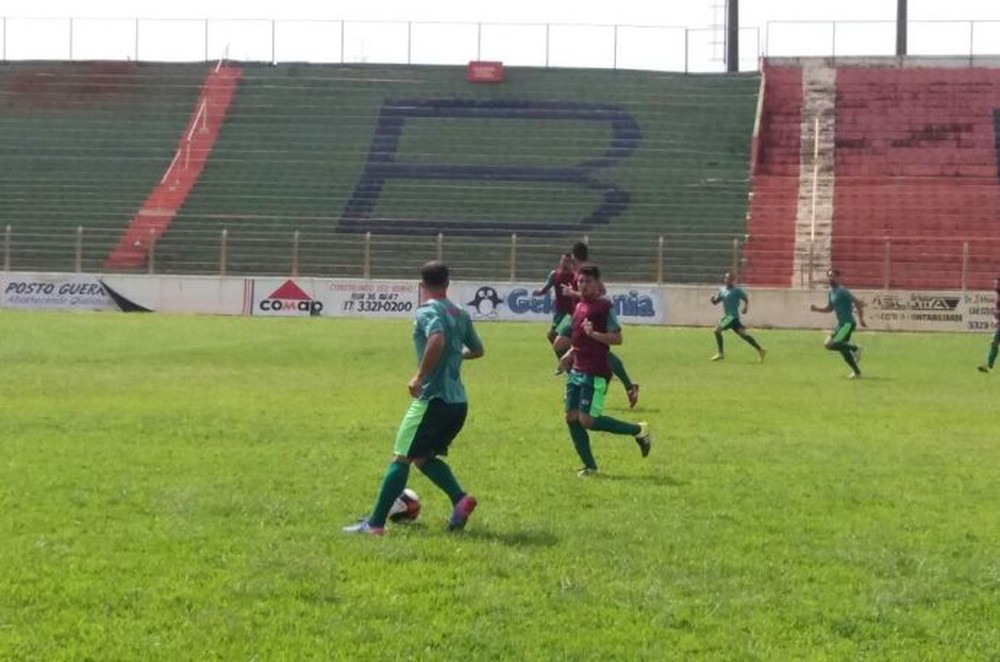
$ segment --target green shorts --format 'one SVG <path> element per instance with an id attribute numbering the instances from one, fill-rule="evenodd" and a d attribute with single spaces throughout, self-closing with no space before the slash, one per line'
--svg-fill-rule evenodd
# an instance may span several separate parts
<path id="1" fill-rule="evenodd" d="M 855 323 L 851 322 L 845 322 L 847 323 L 839 324 L 831 333 L 831 338 L 833 342 L 845 342 L 849 341 L 853 332 L 856 327 Z"/>
<path id="2" fill-rule="evenodd" d="M 405 414 L 397 432 L 394 447 L 395 455 L 411 458 L 429 458 L 439 455 L 446 456 L 451 443 L 462 429 L 467 415 L 468 403 L 448 403 L 440 399 L 427 401 L 414 399 Z"/>
<path id="3" fill-rule="evenodd" d="M 571 337 L 572 333 L 572 315 L 567 313 L 563 313 L 555 319 L 553 323 L 553 328 L 559 336 Z"/>
<path id="4" fill-rule="evenodd" d="M 570 369 L 567 380 L 565 399 L 565 411 L 578 411 L 594 418 L 600 417 L 603 411 L 605 397 L 607 390 L 607 380 L 603 377 L 590 375 Z"/>
<path id="5" fill-rule="evenodd" d="M 721 330 L 728 330 L 739 331 L 744 328 L 739 317 L 734 315 L 725 315 L 719 320 L 717 327 Z"/>

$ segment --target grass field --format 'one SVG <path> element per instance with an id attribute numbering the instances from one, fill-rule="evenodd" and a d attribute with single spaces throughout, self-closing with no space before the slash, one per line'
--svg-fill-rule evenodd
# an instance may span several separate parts
<path id="1" fill-rule="evenodd" d="M 654 452 L 644 461 L 630 438 L 592 435 L 604 477 L 582 479 L 561 415 L 562 381 L 554 377 L 542 325 L 479 325 L 488 356 L 465 367 L 472 412 L 448 462 L 481 504 L 464 533 L 446 534 L 447 500 L 415 471 L 409 484 L 422 495 L 424 513 L 414 525 L 393 527 L 383 539 L 345 536 L 339 529 L 370 508 L 408 397 L 405 386 L 414 366 L 409 323 L 347 320 L 20 313 L 0 310 L 0 659 L 230 660 L 371 659 L 525 660 L 803 659 L 1000 660 L 999 381 L 974 371 L 989 344 L 986 336 L 861 333 L 866 379 L 852 383 L 840 358 L 822 350 L 820 332 L 756 332 L 771 354 L 762 366 L 748 347 L 729 336 L 726 362 L 708 363 L 715 346 L 708 329 L 628 328 L 621 354 L 643 391 L 638 409 L 629 411 L 617 381 L 609 394 L 610 415 L 652 423 Z"/>

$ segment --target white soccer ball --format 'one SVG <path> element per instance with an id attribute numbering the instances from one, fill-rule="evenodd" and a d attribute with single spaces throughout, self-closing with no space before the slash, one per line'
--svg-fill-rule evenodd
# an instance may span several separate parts
<path id="1" fill-rule="evenodd" d="M 419 498 L 416 492 L 411 489 L 406 488 L 395 501 L 390 509 L 389 516 L 390 520 L 396 522 L 411 522 L 417 519 L 420 513 L 421 505 Z"/>

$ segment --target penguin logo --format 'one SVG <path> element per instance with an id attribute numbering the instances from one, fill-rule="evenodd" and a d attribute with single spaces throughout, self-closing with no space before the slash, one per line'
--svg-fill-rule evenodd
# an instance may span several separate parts
<path id="1" fill-rule="evenodd" d="M 482 317 L 493 318 L 498 317 L 497 308 L 503 301 L 496 290 L 490 286 L 480 286 L 476 292 L 473 300 L 465 304 L 475 308 L 478 315 Z"/>

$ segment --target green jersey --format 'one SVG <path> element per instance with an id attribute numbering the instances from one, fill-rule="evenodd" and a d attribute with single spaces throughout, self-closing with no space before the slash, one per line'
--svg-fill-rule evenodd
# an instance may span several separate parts
<path id="1" fill-rule="evenodd" d="M 422 359 L 429 338 L 436 333 L 443 333 L 445 337 L 445 347 L 441 357 L 430 374 L 424 378 L 420 400 L 440 399 L 448 403 L 457 403 L 468 402 L 460 374 L 461 364 L 463 360 L 463 346 L 477 351 L 482 349 L 482 343 L 475 331 L 469 314 L 447 299 L 435 299 L 422 304 L 415 313 L 413 335 L 418 365 Z"/>
<path id="2" fill-rule="evenodd" d="M 855 321 L 853 314 L 853 297 L 848 289 L 840 285 L 836 287 L 831 287 L 828 293 L 828 302 L 835 312 L 838 325 L 850 323 L 854 325 Z"/>
<path id="3" fill-rule="evenodd" d="M 738 319 L 740 314 L 740 301 L 747 301 L 747 295 L 741 288 L 735 287 L 729 288 L 721 286 L 715 300 L 722 302 L 725 316 L 729 316 Z"/>

